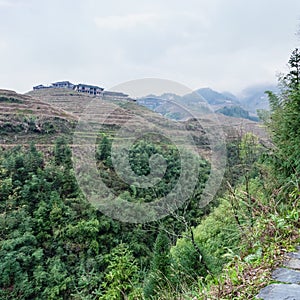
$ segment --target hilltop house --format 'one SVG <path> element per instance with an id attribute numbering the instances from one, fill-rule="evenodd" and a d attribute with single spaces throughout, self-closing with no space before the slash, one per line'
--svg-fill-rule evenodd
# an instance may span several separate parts
<path id="1" fill-rule="evenodd" d="M 49 86 L 45 86 L 41 84 L 33 87 L 33 90 L 36 90 L 52 88 L 63 88 L 73 90 L 78 92 L 105 98 L 105 99 L 112 100 L 120 100 L 135 101 L 135 100 L 128 97 L 128 95 L 121 92 L 104 91 L 104 88 L 103 88 L 96 86 L 85 84 L 76 84 L 76 85 L 68 81 L 62 81 L 58 82 L 53 83 Z"/>
<path id="2" fill-rule="evenodd" d="M 92 95 L 96 95 L 98 96 L 102 95 L 104 88 L 103 88 L 96 86 L 84 84 L 77 84 L 79 85 L 75 85 L 73 89 L 78 92 L 85 93 Z"/>
<path id="3" fill-rule="evenodd" d="M 46 86 L 41 84 L 33 87 L 33 90 L 47 89 L 50 88 L 61 88 L 74 89 L 74 87 L 75 85 L 68 81 L 60 81 L 62 82 L 57 82 L 53 83 L 49 86 Z"/>
<path id="4" fill-rule="evenodd" d="M 56 88 L 63 88 L 74 89 L 74 86 L 76 86 L 68 81 L 60 81 L 62 82 L 58 82 L 52 83 L 51 87 Z"/>
<path id="5" fill-rule="evenodd" d="M 35 87 L 34 85 L 33 90 L 37 90 L 49 88 L 50 87 L 45 86 L 41 84 L 36 86 Z"/>

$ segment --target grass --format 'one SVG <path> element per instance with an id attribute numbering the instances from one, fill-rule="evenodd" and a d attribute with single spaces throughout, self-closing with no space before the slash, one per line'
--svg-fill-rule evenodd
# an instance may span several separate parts
<path id="1" fill-rule="evenodd" d="M 271 278 L 272 270 L 281 265 L 284 258 L 284 254 L 295 250 L 295 246 L 299 245 L 300 241 L 300 223 L 298 211 L 293 205 L 287 203 L 279 209 L 269 211 L 267 214 L 263 213 L 256 217 L 253 227 L 248 227 L 243 239 L 240 245 L 241 251 L 238 255 L 234 255 L 229 263 L 224 268 L 222 273 L 217 278 L 212 278 L 208 281 L 204 290 L 204 295 L 196 299 L 224 299 L 237 300 L 254 299 L 260 289 L 275 281 Z M 270 208 L 269 204 L 266 211 Z"/>

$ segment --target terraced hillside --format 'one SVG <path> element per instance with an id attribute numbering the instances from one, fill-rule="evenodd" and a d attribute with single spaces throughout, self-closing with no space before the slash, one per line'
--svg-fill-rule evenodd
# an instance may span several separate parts
<path id="1" fill-rule="evenodd" d="M 68 135 L 71 133 L 75 125 L 76 118 L 65 111 L 38 99 L 36 99 L 28 95 L 22 95 L 10 90 L 0 90 L 0 142 L 1 146 L 21 144 L 27 144 L 32 141 L 38 144 L 51 144 L 56 137 L 61 134 Z"/>
<path id="2" fill-rule="evenodd" d="M 269 138 L 263 125 L 255 120 L 251 120 L 251 118 L 246 118 L 227 116 L 221 113 L 217 113 L 216 110 L 217 106 L 211 104 L 219 101 L 220 94 L 210 91 L 212 92 L 207 103 L 196 93 L 191 93 L 184 96 L 180 96 L 173 94 L 163 94 L 160 96 L 152 96 L 138 99 L 138 103 L 173 120 L 186 121 L 190 118 L 191 114 L 199 120 L 201 124 L 205 124 L 210 127 L 210 120 L 217 119 L 217 123 L 224 132 L 227 138 L 235 138 L 247 132 L 250 132 L 258 136 L 261 142 L 265 144 L 269 144 Z M 212 111 L 216 111 L 214 115 L 210 115 Z M 227 98 L 224 96 L 223 101 Z"/>
<path id="3" fill-rule="evenodd" d="M 25 96 L 12 91 L 0 90 L 0 146 L 23 144 L 28 144 L 32 141 L 37 144 L 46 145 L 52 145 L 54 140 L 61 135 L 67 136 L 72 144 L 72 135 L 79 121 L 88 119 L 90 123 L 98 124 L 92 129 L 83 129 L 83 135 L 88 136 L 100 131 L 108 132 L 115 135 L 116 130 L 127 126 L 132 134 L 138 135 L 158 127 L 163 129 L 164 135 L 171 139 L 175 138 L 177 144 L 186 144 L 185 136 L 187 132 L 192 136 L 199 152 L 206 157 L 210 157 L 209 139 L 204 132 L 212 131 L 212 135 L 224 132 L 226 138 L 233 138 L 245 132 L 252 132 L 258 135 L 262 141 L 267 141 L 268 137 L 260 124 L 247 120 L 232 118 L 220 115 L 217 122 L 215 116 L 207 115 L 196 115 L 197 119 L 191 118 L 183 122 L 176 122 L 133 102 L 103 99 L 63 89 L 47 89 L 28 92 Z M 124 136 L 117 136 L 123 140 Z"/>
<path id="4" fill-rule="evenodd" d="M 193 136 L 199 151 L 207 157 L 209 154 L 208 142 L 202 127 L 199 123 L 190 121 L 188 123 L 194 123 L 189 127 L 186 122 L 177 122 L 168 119 L 159 114 L 148 109 L 133 102 L 120 100 L 104 99 L 71 91 L 64 89 L 49 89 L 32 91 L 28 95 L 48 103 L 65 111 L 80 122 L 88 119 L 90 124 L 94 122 L 95 126 L 92 130 L 83 128 L 82 136 L 92 135 L 92 131 L 103 131 L 110 134 L 115 134 L 116 130 L 125 126 L 128 134 L 136 135 L 150 131 L 161 129 L 164 135 L 167 137 L 176 139 L 176 144 L 186 144 L 185 138 L 187 130 Z M 123 140 L 127 138 L 123 136 L 116 137 Z"/>
<path id="5" fill-rule="evenodd" d="M 52 89 L 37 90 L 29 92 L 28 95 L 40 100 L 46 102 L 50 104 L 54 107 L 56 107 L 65 111 L 72 115 L 77 119 L 81 117 L 85 114 L 89 114 L 89 106 L 94 104 L 95 101 L 98 104 L 99 108 L 97 108 L 97 117 L 100 117 L 99 122 L 103 122 L 107 124 L 122 124 L 126 119 L 127 121 L 130 114 L 130 110 L 121 108 L 127 102 L 123 101 L 104 100 L 98 97 L 77 92 L 72 90 L 62 89 L 56 89 L 52 88 Z M 134 107 L 137 109 L 137 106 Z M 95 113 L 95 110 L 92 112 Z M 105 120 L 103 119 L 105 116 Z"/>

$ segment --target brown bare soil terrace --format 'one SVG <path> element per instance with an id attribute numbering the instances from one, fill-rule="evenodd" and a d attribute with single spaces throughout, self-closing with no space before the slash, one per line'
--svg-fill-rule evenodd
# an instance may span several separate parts
<path id="1" fill-rule="evenodd" d="M 177 142 L 184 144 L 184 136 L 186 131 L 192 136 L 199 151 L 205 158 L 210 158 L 210 149 L 208 141 L 205 135 L 206 131 L 212 129 L 213 134 L 223 132 L 226 139 L 231 139 L 248 132 L 256 133 L 263 142 L 268 141 L 268 137 L 261 124 L 247 120 L 217 115 L 218 120 L 216 124 L 216 115 L 198 116 L 194 119 L 190 119 L 183 122 L 177 122 L 167 119 L 161 115 L 133 102 L 101 98 L 96 96 L 88 95 L 65 89 L 54 89 L 35 90 L 23 95 L 7 90 L 0 90 L 0 146 L 5 147 L 22 144 L 27 145 L 33 142 L 39 147 L 49 148 L 58 136 L 65 135 L 72 145 L 72 137 L 78 123 L 88 120 L 89 124 L 95 124 L 90 131 L 83 129 L 80 134 L 93 137 L 93 130 L 99 130 L 99 123 L 112 133 L 130 122 L 130 131 L 141 134 L 154 125 L 163 128 L 164 134 L 168 137 L 176 137 Z"/>

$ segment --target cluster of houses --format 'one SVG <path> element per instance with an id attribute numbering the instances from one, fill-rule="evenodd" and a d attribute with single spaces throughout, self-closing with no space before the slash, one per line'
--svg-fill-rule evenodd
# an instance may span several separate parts
<path id="1" fill-rule="evenodd" d="M 119 92 L 105 91 L 104 88 L 96 86 L 85 84 L 72 84 L 71 82 L 67 81 L 60 81 L 62 82 L 57 82 L 53 83 L 49 86 L 41 85 L 35 86 L 34 85 L 33 90 L 37 90 L 53 88 L 63 88 L 73 90 L 78 92 L 101 97 L 110 99 L 119 100 L 135 101 L 135 100 L 131 98 L 126 94 Z"/>

